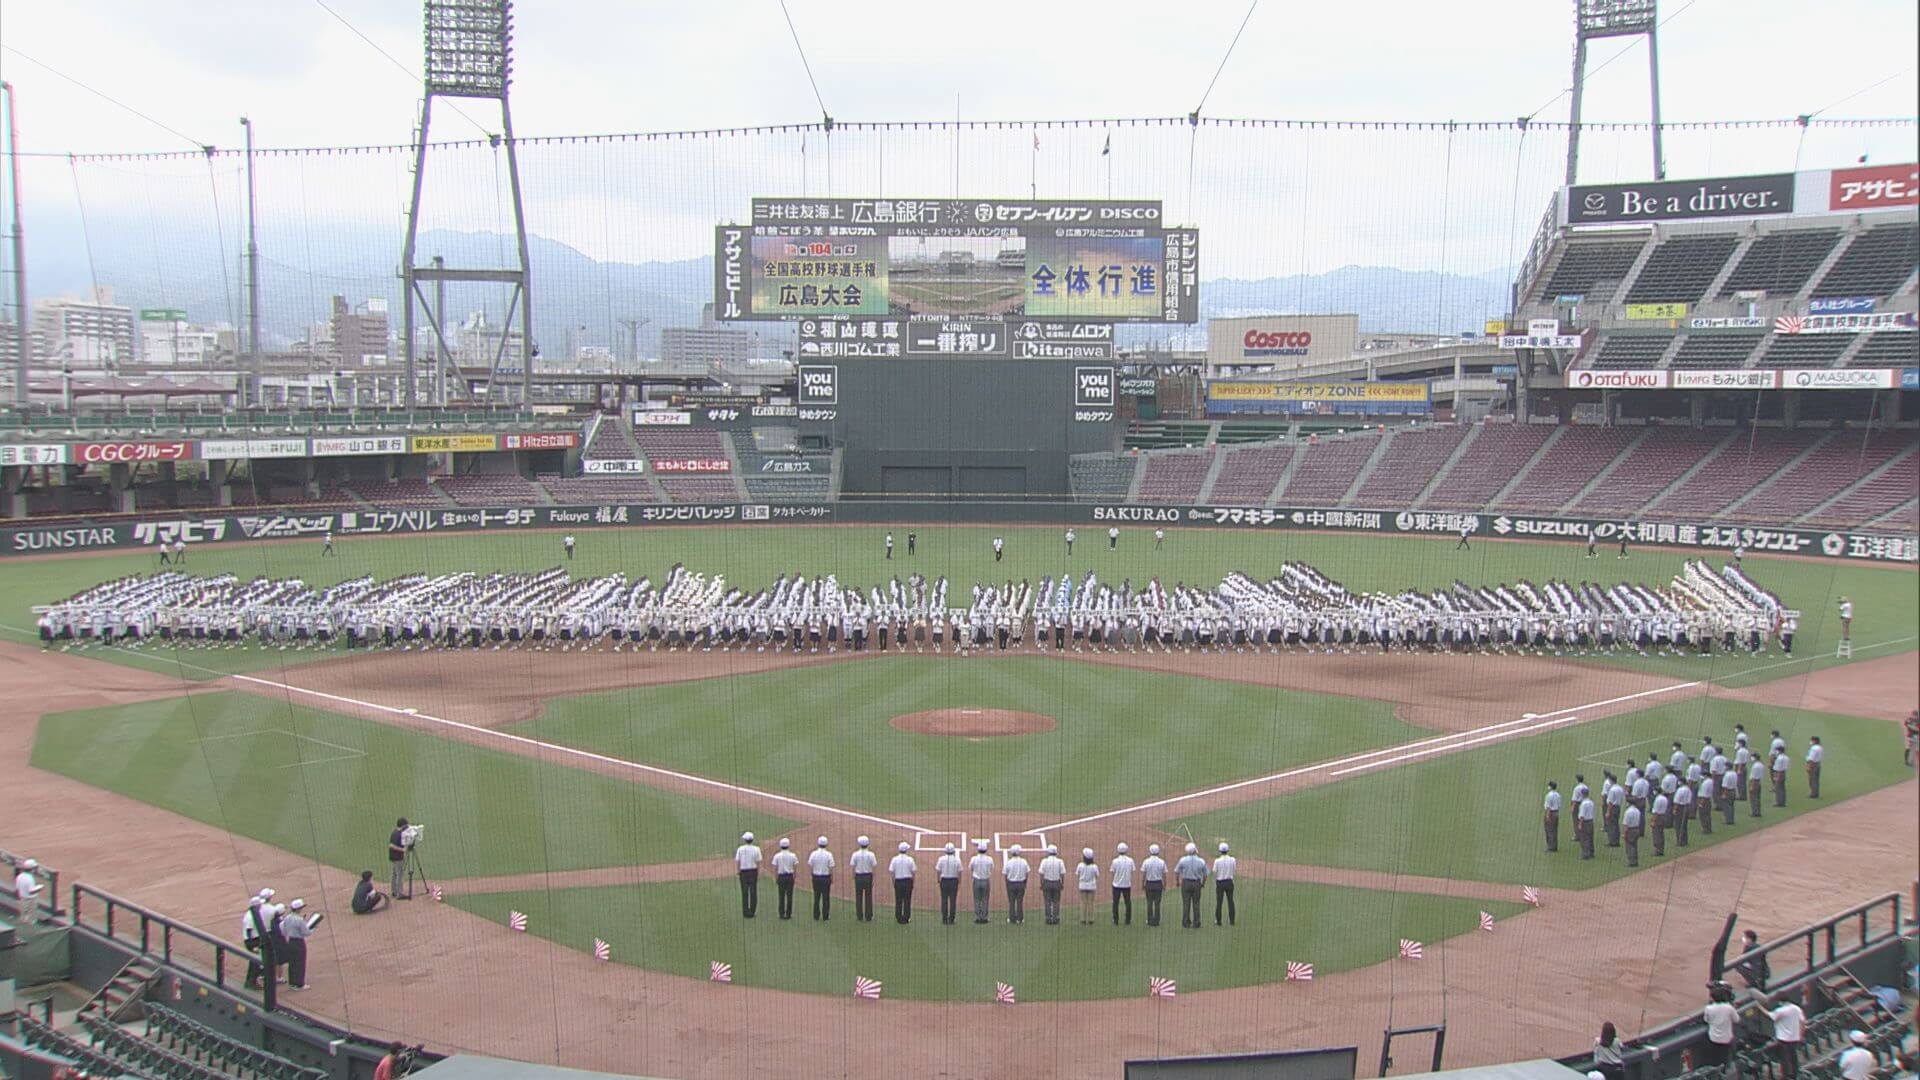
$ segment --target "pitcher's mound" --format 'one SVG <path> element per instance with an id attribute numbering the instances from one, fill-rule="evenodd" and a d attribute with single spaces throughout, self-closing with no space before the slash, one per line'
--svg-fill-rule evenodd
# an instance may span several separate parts
<path id="1" fill-rule="evenodd" d="M 899 730 L 913 733 L 974 738 L 1039 733 L 1054 730 L 1058 724 L 1054 717 L 1035 713 L 989 708 L 948 708 L 897 715 L 890 720 L 891 726 Z"/>

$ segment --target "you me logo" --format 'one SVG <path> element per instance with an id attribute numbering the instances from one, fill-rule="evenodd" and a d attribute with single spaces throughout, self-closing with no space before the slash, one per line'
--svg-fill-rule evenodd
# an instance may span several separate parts
<path id="1" fill-rule="evenodd" d="M 1114 368 L 1107 367 L 1081 366 L 1075 368 L 1074 403 L 1076 407 L 1112 407 L 1115 401 Z"/>
<path id="2" fill-rule="evenodd" d="M 799 365 L 798 370 L 798 404 L 809 406 L 837 405 L 837 365 Z"/>

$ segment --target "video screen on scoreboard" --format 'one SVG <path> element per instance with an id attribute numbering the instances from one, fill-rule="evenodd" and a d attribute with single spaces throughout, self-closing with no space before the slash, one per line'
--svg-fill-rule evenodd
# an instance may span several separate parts
<path id="1" fill-rule="evenodd" d="M 1010 200 L 755 199 L 751 225 L 721 226 L 716 231 L 716 315 L 725 321 L 871 317 L 902 319 L 997 319 L 1042 317 L 1094 322 L 1197 322 L 1198 238 L 1196 230 L 1163 228 L 1159 202 Z"/>

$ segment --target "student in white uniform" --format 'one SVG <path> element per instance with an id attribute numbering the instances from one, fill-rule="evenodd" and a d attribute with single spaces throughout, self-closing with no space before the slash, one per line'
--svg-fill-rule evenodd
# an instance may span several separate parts
<path id="1" fill-rule="evenodd" d="M 1060 921 L 1062 895 L 1067 867 L 1058 854 L 1058 845 L 1048 844 L 1047 853 L 1038 866 L 1043 902 L 1043 914 L 1047 925 L 1058 925 Z"/>
<path id="2" fill-rule="evenodd" d="M 946 843 L 944 847 L 944 853 L 936 862 L 935 866 L 940 898 L 941 920 L 943 924 L 953 924 L 957 917 L 957 898 L 963 866 L 953 843 Z"/>
<path id="3" fill-rule="evenodd" d="M 782 837 L 778 842 L 778 849 L 770 863 L 776 875 L 778 917 L 783 920 L 791 919 L 794 900 L 795 877 L 799 860 L 797 854 L 792 851 L 790 839 Z"/>
<path id="4" fill-rule="evenodd" d="M 1075 868 L 1081 911 L 1081 925 L 1092 925 L 1094 921 L 1095 903 L 1100 870 L 1091 847 L 1082 850 L 1082 858 Z"/>
<path id="5" fill-rule="evenodd" d="M 1110 526 L 1107 534 L 1109 542 L 1109 551 L 1117 550 L 1117 543 L 1119 538 L 1120 532 L 1117 526 Z"/>
<path id="6" fill-rule="evenodd" d="M 1225 906 L 1227 925 L 1234 925 L 1236 916 L 1234 894 L 1234 883 L 1238 860 L 1229 853 L 1229 843 L 1221 842 L 1218 848 L 1219 854 L 1213 865 L 1212 873 L 1215 881 L 1216 895 L 1215 926 L 1221 926 L 1222 904 Z"/>
<path id="7" fill-rule="evenodd" d="M 869 838 L 863 834 L 856 839 L 857 849 L 849 858 L 849 867 L 853 876 L 856 911 L 856 921 L 869 922 L 873 921 L 873 878 L 877 863 L 877 856 L 871 851 Z"/>
<path id="8" fill-rule="evenodd" d="M 296 898 L 291 903 L 288 910 L 279 921 L 279 933 L 285 954 L 283 960 L 287 965 L 287 988 L 296 991 L 302 991 L 308 988 L 307 977 L 307 941 L 318 920 L 310 921 L 304 912 L 304 899 Z"/>
<path id="9" fill-rule="evenodd" d="M 757 882 L 762 855 L 752 832 L 744 832 L 734 854 L 734 859 L 740 883 L 743 917 L 750 919 L 755 917 L 757 910 Z"/>
<path id="10" fill-rule="evenodd" d="M 977 841 L 976 852 L 969 862 L 969 869 L 972 885 L 975 924 L 989 923 L 990 895 L 994 866 L 992 856 L 988 854 L 989 842 L 985 839 Z"/>
<path id="11" fill-rule="evenodd" d="M 1122 842 L 1116 846 L 1116 855 L 1109 866 L 1113 925 L 1121 925 L 1121 910 L 1124 902 L 1126 924 L 1131 925 L 1132 906 L 1131 895 L 1136 864 L 1129 854 L 1128 844 Z"/>
<path id="12" fill-rule="evenodd" d="M 1804 759 L 1806 766 L 1809 788 L 1809 799 L 1820 799 L 1820 780 L 1824 751 L 1818 736 L 1812 736 L 1809 741 L 1809 746 Z"/>
<path id="13" fill-rule="evenodd" d="M 1156 928 L 1160 923 L 1160 913 L 1168 867 L 1161 855 L 1159 844 L 1150 844 L 1147 858 L 1140 863 L 1140 868 L 1146 907 L 1146 924 Z"/>
<path id="14" fill-rule="evenodd" d="M 1201 892 L 1208 873 L 1207 863 L 1197 854 L 1198 850 L 1196 843 L 1188 843 L 1183 856 L 1176 865 L 1175 872 L 1181 892 L 1183 928 L 1198 928 L 1202 925 L 1200 912 Z"/>
<path id="15" fill-rule="evenodd" d="M 830 892 L 835 859 L 828 847 L 828 837 L 822 836 L 817 839 L 816 849 L 807 857 L 813 889 L 812 918 L 816 921 L 828 921 L 830 917 Z"/>
<path id="16" fill-rule="evenodd" d="M 1031 870 L 1030 865 L 1023 855 L 1021 845 L 1011 845 L 1003 867 L 1009 910 L 1009 924 L 1019 925 L 1024 923 L 1024 896 Z"/>
<path id="17" fill-rule="evenodd" d="M 911 854 L 911 845 L 903 840 L 898 846 L 898 852 L 889 863 L 889 870 L 893 879 L 895 903 L 895 916 L 897 924 L 908 925 L 911 917 L 911 902 L 917 865 Z"/>
<path id="18" fill-rule="evenodd" d="M 1869 1080 L 1878 1065 L 1874 1054 L 1865 1047 L 1869 1039 L 1865 1033 L 1859 1030 L 1851 1030 L 1847 1035 L 1852 1046 L 1840 1055 L 1837 1063 L 1842 1080 Z"/>
<path id="19" fill-rule="evenodd" d="M 996 563 L 1002 560 L 1004 549 L 1004 539 L 996 535 L 992 541 L 992 546 L 994 554 L 994 559 Z"/>

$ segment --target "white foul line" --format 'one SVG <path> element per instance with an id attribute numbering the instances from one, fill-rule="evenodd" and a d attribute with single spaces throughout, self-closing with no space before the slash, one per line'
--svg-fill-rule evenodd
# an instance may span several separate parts
<path id="1" fill-rule="evenodd" d="M 660 775 L 683 781 L 866 821 L 914 832 L 926 831 L 922 827 L 774 793 L 654 766 L 431 715 L 420 711 L 403 709 L 242 674 L 232 674 L 229 678 L 441 725 L 466 732 L 490 737 L 558 754 L 572 756 L 635 771 Z"/>

